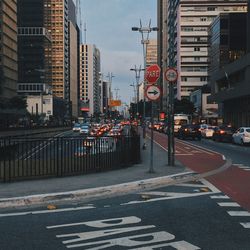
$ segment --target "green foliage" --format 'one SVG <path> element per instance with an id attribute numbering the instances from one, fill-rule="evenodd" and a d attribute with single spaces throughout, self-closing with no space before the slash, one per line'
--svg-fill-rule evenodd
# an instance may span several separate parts
<path id="1" fill-rule="evenodd" d="M 27 104 L 26 100 L 23 97 L 19 96 L 16 96 L 12 97 L 10 100 L 9 98 L 8 108 L 21 110 L 22 109 L 26 109 L 27 105 Z"/>

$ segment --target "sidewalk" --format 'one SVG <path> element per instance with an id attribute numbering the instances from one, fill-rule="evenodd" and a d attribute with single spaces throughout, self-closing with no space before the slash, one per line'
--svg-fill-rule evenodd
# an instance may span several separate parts
<path id="1" fill-rule="evenodd" d="M 0 207 L 24 205 L 35 203 L 40 203 L 43 201 L 48 201 L 64 199 L 72 199 L 77 197 L 98 196 L 109 194 L 133 191 L 144 187 L 161 185 L 165 182 L 169 180 L 168 176 L 188 172 L 189 170 L 187 169 L 177 161 L 175 166 L 167 166 L 167 151 L 166 151 L 154 143 L 154 167 L 155 173 L 149 173 L 150 163 L 150 142 L 147 140 L 147 148 L 141 152 L 142 163 L 127 168 L 105 172 L 78 176 L 46 179 L 30 181 L 26 181 L 10 183 L 0 183 Z M 11 201 L 12 203 L 7 204 L 6 201 Z"/>

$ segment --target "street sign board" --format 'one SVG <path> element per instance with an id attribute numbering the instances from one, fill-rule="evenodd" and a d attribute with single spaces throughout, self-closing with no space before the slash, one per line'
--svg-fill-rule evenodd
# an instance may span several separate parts
<path id="1" fill-rule="evenodd" d="M 121 106 L 121 100 L 110 100 L 109 102 L 109 106 L 112 107 Z"/>
<path id="2" fill-rule="evenodd" d="M 159 79 L 160 75 L 160 70 L 161 70 L 159 66 L 157 64 L 153 64 L 146 68 L 145 80 L 150 84 L 154 84 Z"/>
<path id="3" fill-rule="evenodd" d="M 174 68 L 167 68 L 164 75 L 165 75 L 165 79 L 170 82 L 176 82 L 178 78 L 178 73 L 176 69 Z"/>
<path id="4" fill-rule="evenodd" d="M 156 101 L 160 98 L 161 94 L 161 91 L 159 87 L 155 85 L 150 85 L 146 88 L 145 93 L 145 95 L 148 99 L 152 101 Z"/>

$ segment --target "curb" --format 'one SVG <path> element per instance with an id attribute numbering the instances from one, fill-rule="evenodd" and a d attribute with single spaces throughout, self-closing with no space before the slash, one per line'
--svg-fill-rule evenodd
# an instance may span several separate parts
<path id="1" fill-rule="evenodd" d="M 18 197 L 0 199 L 0 208 L 9 208 L 33 205 L 37 205 L 46 203 L 55 203 L 64 200 L 64 201 L 81 200 L 93 198 L 105 198 L 117 195 L 123 195 L 128 194 L 132 192 L 138 192 L 162 187 L 191 181 L 195 181 L 224 171 L 229 168 L 232 164 L 232 160 L 227 160 L 220 168 L 200 174 L 193 172 L 187 172 L 166 176 L 137 181 L 103 187 L 84 189 L 78 190 L 59 193 L 53 193 L 45 194 L 33 195 Z"/>

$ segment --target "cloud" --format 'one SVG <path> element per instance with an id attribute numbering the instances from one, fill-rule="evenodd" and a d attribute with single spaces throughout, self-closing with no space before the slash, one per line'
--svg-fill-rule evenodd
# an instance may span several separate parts
<path id="1" fill-rule="evenodd" d="M 129 68 L 134 68 L 135 65 L 144 67 L 143 62 L 143 57 L 141 41 L 141 34 L 138 32 L 132 32 L 131 27 L 140 25 L 139 21 L 142 19 L 142 25 L 147 26 L 150 19 L 152 19 L 152 26 L 157 26 L 156 15 L 157 0 L 81 0 L 81 2 L 83 17 L 82 23 L 87 22 L 87 43 L 95 44 L 100 51 L 101 55 L 101 70 L 106 76 L 108 72 L 112 72 L 116 76 L 113 79 L 113 88 L 118 87 L 123 100 L 129 102 L 131 97 L 133 96 L 133 88 L 128 86 L 134 82 L 135 82 L 135 72 L 131 72 Z M 152 32 L 149 38 L 156 38 L 156 32 Z"/>

